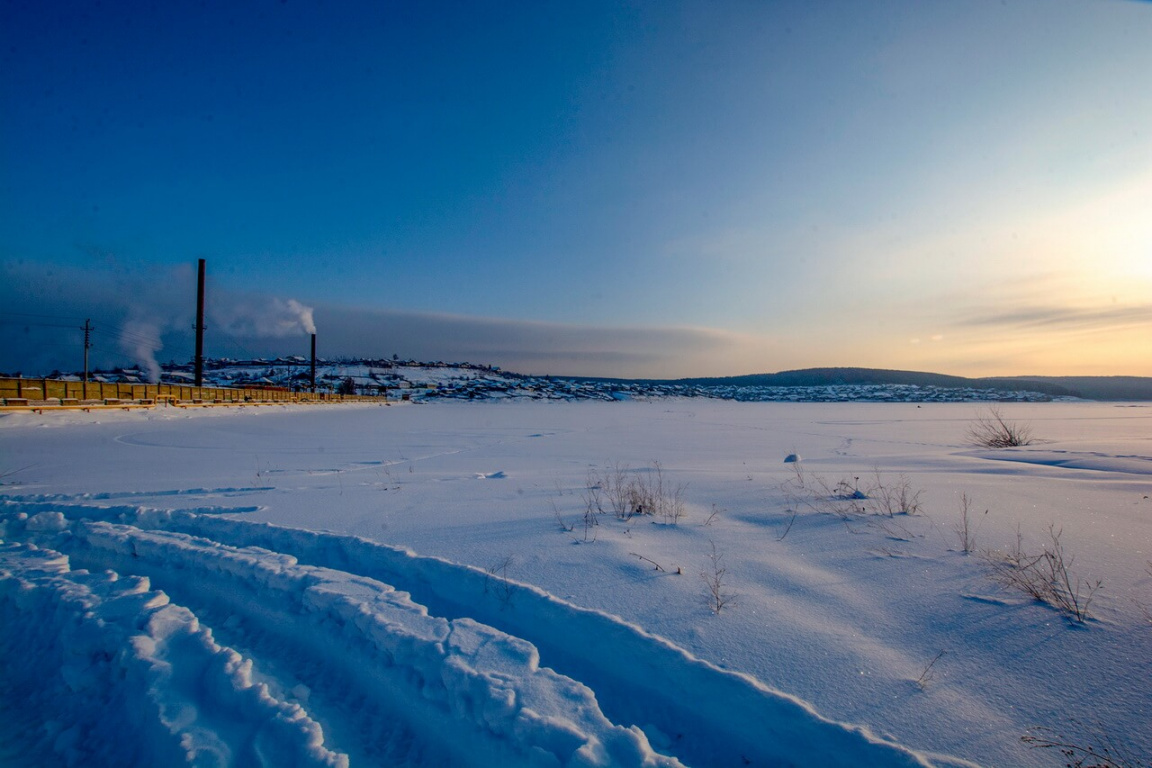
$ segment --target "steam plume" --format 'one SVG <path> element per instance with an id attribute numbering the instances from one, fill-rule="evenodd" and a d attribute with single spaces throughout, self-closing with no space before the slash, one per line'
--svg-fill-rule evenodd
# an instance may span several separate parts
<path id="1" fill-rule="evenodd" d="M 152 383 L 159 382 L 161 369 L 156 359 L 156 353 L 162 349 L 161 330 L 158 324 L 140 319 L 130 319 L 123 324 L 120 330 L 119 344 L 124 351 L 131 356 L 141 368 L 148 381 Z"/>
<path id="2" fill-rule="evenodd" d="M 218 331 L 235 338 L 280 338 L 315 333 L 315 327 L 312 309 L 293 299 L 234 293 L 223 293 L 209 305 L 209 322 Z"/>

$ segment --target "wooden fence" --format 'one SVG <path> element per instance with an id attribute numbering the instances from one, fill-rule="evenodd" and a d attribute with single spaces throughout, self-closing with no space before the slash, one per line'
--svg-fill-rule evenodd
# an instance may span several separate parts
<path id="1" fill-rule="evenodd" d="M 255 402 L 381 402 L 384 397 L 322 393 L 296 392 L 275 388 L 244 388 L 200 387 L 169 384 L 141 384 L 68 381 L 44 378 L 0 378 L 0 404 L 10 399 L 27 400 L 29 404 L 57 400 L 74 400 L 82 402 L 114 400 L 151 401 L 169 400 L 181 402 L 232 403 L 237 404 Z"/>

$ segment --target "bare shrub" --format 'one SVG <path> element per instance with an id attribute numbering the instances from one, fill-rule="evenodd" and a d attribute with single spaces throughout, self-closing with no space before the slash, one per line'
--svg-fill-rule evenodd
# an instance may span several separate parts
<path id="1" fill-rule="evenodd" d="M 596 529 L 599 525 L 599 515 L 604 513 L 602 502 L 602 488 L 599 480 L 596 476 L 594 471 L 589 471 L 585 487 L 581 494 L 583 505 L 582 520 L 584 542 L 596 541 Z"/>
<path id="2" fill-rule="evenodd" d="M 648 474 L 649 503 L 653 505 L 653 513 L 667 525 L 676 525 L 685 516 L 685 504 L 682 497 L 686 486 L 681 483 L 666 483 L 659 462 L 653 462 L 653 472 Z"/>
<path id="3" fill-rule="evenodd" d="M 552 503 L 554 515 L 556 521 L 561 530 L 567 533 L 572 533 L 574 530 L 574 524 L 569 522 L 560 514 L 559 510 L 554 501 Z"/>
<path id="4" fill-rule="evenodd" d="M 875 469 L 872 478 L 862 489 L 861 477 L 843 478 L 833 483 L 818 475 L 805 472 L 798 461 L 792 464 L 793 476 L 780 485 L 792 513 L 804 508 L 819 513 L 835 514 L 845 520 L 858 515 L 881 515 L 891 517 L 898 515 L 917 514 L 922 510 L 921 491 L 915 488 L 907 476 L 900 474 L 894 480 Z"/>
<path id="5" fill-rule="evenodd" d="M 913 488 L 910 479 L 902 473 L 893 481 L 887 481 L 877 469 L 874 473 L 873 484 L 864 492 L 867 499 L 865 506 L 873 513 L 892 517 L 898 514 L 912 515 L 921 512 L 921 491 Z"/>
<path id="6" fill-rule="evenodd" d="M 656 501 L 657 485 L 656 480 L 640 474 L 633 474 L 628 480 L 625 490 L 625 496 L 629 517 L 641 515 L 655 515 L 657 503 Z M 662 477 L 659 484 L 662 485 Z"/>
<path id="7" fill-rule="evenodd" d="M 986 448 L 1000 448 L 1026 446 L 1033 442 L 1032 431 L 1029 425 L 1007 420 L 998 407 L 990 407 L 987 411 L 978 415 L 976 421 L 970 425 L 966 436 L 969 443 L 976 446 Z"/>
<path id="8" fill-rule="evenodd" d="M 1076 576 L 1070 569 L 1075 558 L 1066 555 L 1061 540 L 1062 530 L 1049 525 L 1047 541 L 1039 552 L 1024 552 L 1022 536 L 1018 529 L 1015 543 L 1008 551 L 988 551 L 982 554 L 989 567 L 989 577 L 1001 586 L 1027 595 L 1054 608 L 1079 622 L 1089 619 L 1088 609 L 1094 595 L 1104 584 L 1099 580 L 1091 582 Z"/>
<path id="9" fill-rule="evenodd" d="M 603 488 L 602 481 L 594 470 L 590 470 L 587 474 L 584 488 L 581 493 L 581 499 L 586 510 L 595 515 L 603 514 L 605 511 L 603 507 Z"/>
<path id="10" fill-rule="evenodd" d="M 714 541 L 710 540 L 709 566 L 706 570 L 701 572 L 701 577 L 705 584 L 710 607 L 714 613 L 719 614 L 721 610 L 732 602 L 735 596 L 729 589 L 726 579 L 727 575 L 727 570 L 723 563 L 723 555 L 717 551 Z"/>
<path id="11" fill-rule="evenodd" d="M 805 472 L 799 463 L 793 463 L 793 477 L 781 484 L 781 489 L 790 508 L 795 512 L 804 509 L 823 514 L 834 514 L 844 519 L 867 512 L 864 502 L 868 496 L 858 488 L 859 477 L 853 478 L 853 482 L 842 479 L 833 484 L 822 476 Z"/>
<path id="12" fill-rule="evenodd" d="M 936 655 L 927 665 L 915 683 L 923 690 L 930 683 L 934 678 L 933 666 L 948 652 L 942 648 Z"/>
<path id="13" fill-rule="evenodd" d="M 790 509 L 786 511 L 791 513 L 790 519 L 781 534 L 777 539 L 777 541 L 782 541 L 786 538 L 792 527 L 799 513 L 794 509 Z"/>
<path id="14" fill-rule="evenodd" d="M 1053 728 L 1034 727 L 1020 739 L 1031 748 L 1056 750 L 1064 757 L 1066 768 L 1152 768 L 1152 762 L 1136 757 L 1129 746 L 1113 735 L 1108 733 L 1101 725 L 1087 726 L 1072 718 L 1068 727 L 1072 735 L 1058 734 Z"/>
<path id="15" fill-rule="evenodd" d="M 598 521 L 594 513 L 589 509 L 586 508 L 582 516 L 583 530 L 583 541 L 586 543 L 595 542 L 597 535 L 597 531 Z"/>
<path id="16" fill-rule="evenodd" d="M 812 508 L 810 500 L 812 494 L 808 486 L 808 477 L 798 456 L 797 461 L 790 463 L 793 475 L 781 483 L 779 488 L 788 506 L 786 512 L 790 517 L 782 535 L 777 540 L 782 541 L 790 531 L 802 507 Z"/>
<path id="17" fill-rule="evenodd" d="M 616 463 L 600 477 L 594 470 L 591 475 L 603 489 L 608 501 L 611 510 L 618 519 L 627 520 L 632 516 L 632 509 L 629 503 L 628 483 L 628 467 Z"/>
<path id="18" fill-rule="evenodd" d="M 648 515 L 656 517 L 666 524 L 675 525 L 684 517 L 686 509 L 683 496 L 686 485 L 672 483 L 666 480 L 660 462 L 654 462 L 647 471 L 633 472 L 625 465 L 616 464 L 602 475 L 594 471 L 589 474 L 589 483 L 602 489 L 609 507 L 617 518 L 625 521 L 639 515 Z"/>
<path id="19" fill-rule="evenodd" d="M 508 555 L 486 569 L 486 575 L 484 583 L 484 594 L 492 593 L 500 602 L 502 607 L 507 607 L 511 602 L 514 590 L 514 586 L 508 577 L 508 571 L 514 561 L 513 555 Z"/>
<path id="20" fill-rule="evenodd" d="M 654 566 L 654 571 L 667 572 L 659 563 L 652 559 L 635 552 L 629 552 L 629 555 L 636 557 L 641 561 L 649 563 Z M 675 573 L 680 574 L 680 570 L 678 567 Z"/>
<path id="21" fill-rule="evenodd" d="M 967 555 L 975 550 L 976 534 L 984 518 L 973 527 L 972 515 L 970 510 L 972 501 L 965 491 L 962 495 L 960 503 L 960 521 L 953 528 L 960 544 L 960 551 Z M 987 515 L 989 510 L 985 509 L 983 516 Z"/>
<path id="22" fill-rule="evenodd" d="M 594 486 L 588 485 L 581 494 L 583 509 L 580 519 L 583 527 L 583 542 L 590 543 L 596 540 L 596 530 L 599 524 L 599 515 L 603 511 L 600 506 L 600 491 Z M 574 541 L 578 543 L 582 540 L 574 534 L 577 525 L 562 515 L 554 498 L 551 502 L 554 518 L 562 531 L 571 535 Z M 557 484 L 557 496 L 563 497 L 563 491 Z"/>
<path id="23" fill-rule="evenodd" d="M 807 488 L 807 475 L 802 462 L 797 455 L 796 461 L 791 463 L 791 468 L 793 472 L 793 476 L 786 482 L 802 489 Z"/>

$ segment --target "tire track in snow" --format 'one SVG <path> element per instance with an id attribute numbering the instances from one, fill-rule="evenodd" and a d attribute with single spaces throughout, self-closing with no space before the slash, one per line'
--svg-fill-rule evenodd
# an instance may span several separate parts
<path id="1" fill-rule="evenodd" d="M 69 507 L 70 515 L 120 519 L 144 529 L 178 531 L 239 547 L 256 546 L 298 558 L 299 562 L 394 584 L 411 592 L 417 600 L 441 616 L 478 619 L 534 643 L 550 667 L 592 686 L 603 711 L 616 722 L 641 724 L 657 748 L 695 765 L 862 765 L 890 766 L 971 765 L 953 758 L 917 753 L 873 737 L 867 730 L 825 720 L 803 702 L 773 690 L 748 677 L 716 668 L 662 639 L 606 614 L 573 606 L 535 588 L 513 582 L 490 591 L 490 576 L 484 571 L 360 539 L 190 513 L 130 508 Z M 17 504 L 31 514 L 51 505 Z"/>
<path id="2" fill-rule="evenodd" d="M 449 635 L 444 622 L 422 614 L 418 607 L 393 600 L 385 585 L 344 584 L 347 591 L 366 586 L 364 597 L 373 604 L 370 609 L 350 602 L 334 607 L 326 598 L 340 599 L 322 584 L 301 584 L 290 557 L 265 553 L 250 555 L 204 542 L 99 523 L 76 531 L 90 546 L 77 558 L 101 567 L 150 573 L 154 583 L 204 617 L 221 619 L 218 631 L 235 635 L 259 669 L 277 677 L 281 688 L 308 686 L 308 705 L 327 732 L 360 765 L 476 765 L 517 764 L 517 754 L 486 741 L 481 734 L 465 729 L 424 697 L 425 681 L 435 670 L 424 670 L 415 681 L 410 666 L 419 663 L 403 645 L 436 646 Z M 382 617 L 389 607 L 407 615 Z M 372 626 L 371 618 L 384 619 L 384 627 Z M 286 581 L 276 590 L 269 582 Z M 206 558 L 226 560 L 206 563 Z M 250 569 L 263 571 L 254 577 Z"/>
<path id="3" fill-rule="evenodd" d="M 21 702 L 24 722 L 41 720 L 19 738 L 24 756 L 34 764 L 91 765 L 223 765 L 347 767 L 347 758 L 324 747 L 320 727 L 298 706 L 272 697 L 265 686 L 252 681 L 251 665 L 231 649 L 220 646 L 187 609 L 171 604 L 165 594 L 152 589 L 148 579 L 72 569 L 67 556 L 31 545 L 0 543 L 0 621 L 6 629 L 0 635 L 0 667 L 7 695 Z M 3 740 L 14 745 L 18 736 L 10 731 Z"/>
<path id="4" fill-rule="evenodd" d="M 74 563 L 59 555 L 55 561 L 68 570 L 73 564 L 149 575 L 153 583 L 207 615 L 235 614 L 231 633 L 255 642 L 257 666 L 263 651 L 274 654 L 266 669 L 290 669 L 294 676 L 276 687 L 285 688 L 302 679 L 314 689 L 308 701 L 346 742 L 355 763 L 421 765 L 486 765 L 676 766 L 676 761 L 653 753 L 640 730 L 615 726 L 602 715 L 590 689 L 539 665 L 536 650 L 530 644 L 468 619 L 448 620 L 434 616 L 386 584 L 329 569 L 299 565 L 292 556 L 251 548 L 237 548 L 185 534 L 86 520 L 71 524 L 57 511 L 41 511 L 31 516 L 7 514 L 5 536 L 46 540 L 70 554 Z M 248 759 L 220 764 L 260 764 Z M 239 631 L 241 624 L 257 628 L 245 634 Z M 217 730 L 201 723 L 203 733 Z M 285 760 L 267 765 L 294 765 Z"/>
<path id="5" fill-rule="evenodd" d="M 948 756 L 920 754 L 874 737 L 867 729 L 833 722 L 819 716 L 806 702 L 771 689 L 748 676 L 723 670 L 690 655 L 684 650 L 614 616 L 575 606 L 530 585 L 506 582 L 493 590 L 491 575 L 482 570 L 357 538 L 220 518 L 160 514 L 164 524 L 194 532 L 204 531 L 221 540 L 251 543 L 296 555 L 303 562 L 324 563 L 350 572 L 371 575 L 401 586 L 444 616 L 468 615 L 533 642 L 548 665 L 591 686 L 606 714 L 615 722 L 639 724 L 655 746 L 692 765 L 949 766 L 972 765 Z"/>

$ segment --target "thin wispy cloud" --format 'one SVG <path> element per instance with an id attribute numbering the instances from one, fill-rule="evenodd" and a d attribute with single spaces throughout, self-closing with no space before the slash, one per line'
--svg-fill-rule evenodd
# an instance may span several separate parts
<path id="1" fill-rule="evenodd" d="M 1009 327 L 1019 329 L 1032 329 L 1105 330 L 1119 327 L 1148 326 L 1152 331 L 1152 303 L 1132 306 L 1083 308 L 1079 307 L 1038 307 L 968 316 L 959 320 L 958 325 L 976 327 Z"/>
<path id="2" fill-rule="evenodd" d="M 318 306 L 315 312 L 319 346 L 325 356 L 405 357 L 426 360 L 490 363 L 521 372 L 567 375 L 631 376 L 659 378 L 685 376 L 696 370 L 722 371 L 771 344 L 765 340 L 751 335 L 701 328 L 642 328 L 622 326 L 594 326 L 379 309 Z M 288 353 L 290 346 L 282 341 L 263 345 Z"/>

